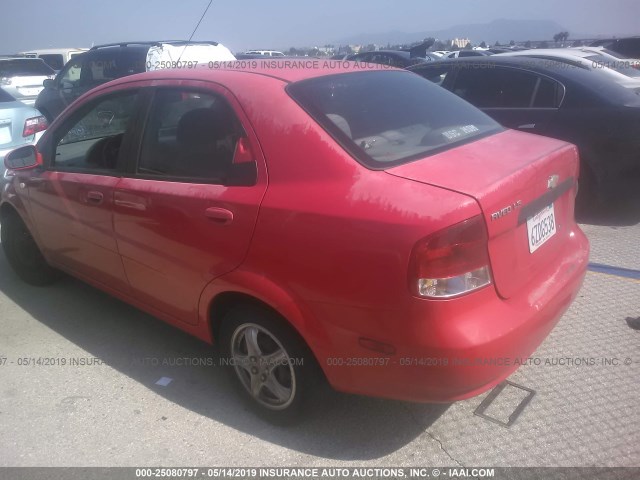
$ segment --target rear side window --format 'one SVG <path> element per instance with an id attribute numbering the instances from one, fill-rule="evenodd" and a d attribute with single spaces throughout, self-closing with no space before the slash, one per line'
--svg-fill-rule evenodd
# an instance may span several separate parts
<path id="1" fill-rule="evenodd" d="M 530 106 L 538 79 L 536 75 L 517 70 L 497 68 L 480 70 L 461 69 L 458 74 L 453 91 L 454 93 L 480 108 L 521 108 Z"/>
<path id="2" fill-rule="evenodd" d="M 425 79 L 412 73 L 400 71 L 369 71 L 326 76 L 293 83 L 287 87 L 288 93 L 351 154 L 362 163 L 371 168 L 384 168 L 418 159 L 503 130 L 495 121 L 471 105 Z"/>
<path id="3" fill-rule="evenodd" d="M 143 145 L 137 170 L 138 174 L 164 177 L 168 179 L 187 179 L 211 183 L 222 183 L 232 164 L 235 147 L 241 131 L 240 124 L 231 108 L 223 98 L 216 94 L 174 89 L 160 89 L 156 94 L 143 139 Z"/>
<path id="4" fill-rule="evenodd" d="M 564 88 L 559 83 L 531 72 L 508 68 L 493 67 L 481 69 L 459 69 L 452 92 L 480 108 L 557 108 L 561 103 L 564 93 Z"/>
<path id="5" fill-rule="evenodd" d="M 41 54 L 39 57 L 48 65 L 55 70 L 61 70 L 64 65 L 64 59 L 62 54 Z"/>
<path id="6" fill-rule="evenodd" d="M 55 73 L 49 66 L 39 59 L 29 59 L 26 58 L 22 59 L 0 60 L 0 77 L 29 76 L 49 76 Z"/>
<path id="7" fill-rule="evenodd" d="M 556 81 L 546 78 L 540 77 L 539 83 L 536 90 L 535 97 L 533 101 L 533 108 L 557 108 L 561 105 L 564 95 L 564 87 Z"/>

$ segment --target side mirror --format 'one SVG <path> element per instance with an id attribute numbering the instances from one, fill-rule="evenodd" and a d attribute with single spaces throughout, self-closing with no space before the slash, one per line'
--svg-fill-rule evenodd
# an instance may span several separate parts
<path id="1" fill-rule="evenodd" d="M 55 81 L 52 79 L 48 78 L 43 81 L 43 87 L 46 88 L 55 88 Z"/>
<path id="2" fill-rule="evenodd" d="M 34 145 L 27 145 L 13 150 L 6 155 L 4 160 L 5 168 L 8 170 L 24 170 L 34 168 L 42 164 L 42 158 Z"/>

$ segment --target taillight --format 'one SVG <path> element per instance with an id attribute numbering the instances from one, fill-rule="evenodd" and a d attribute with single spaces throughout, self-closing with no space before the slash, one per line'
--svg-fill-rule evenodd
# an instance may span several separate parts
<path id="1" fill-rule="evenodd" d="M 484 221 L 481 216 L 476 216 L 435 233 L 418 242 L 413 249 L 409 271 L 410 288 L 414 295 L 426 298 L 449 298 L 461 295 L 483 287 L 491 283 L 488 249 L 488 239 Z"/>
<path id="2" fill-rule="evenodd" d="M 25 122 L 22 136 L 25 137 L 31 136 L 37 133 L 45 130 L 48 126 L 47 119 L 43 116 L 28 118 Z"/>

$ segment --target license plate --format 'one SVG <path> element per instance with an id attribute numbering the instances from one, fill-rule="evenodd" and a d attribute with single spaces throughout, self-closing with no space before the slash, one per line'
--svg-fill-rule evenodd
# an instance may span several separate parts
<path id="1" fill-rule="evenodd" d="M 529 246 L 530 253 L 533 253 L 552 237 L 556 234 L 556 228 L 554 207 L 553 204 L 547 207 L 532 217 L 527 220 L 527 226 Z"/>

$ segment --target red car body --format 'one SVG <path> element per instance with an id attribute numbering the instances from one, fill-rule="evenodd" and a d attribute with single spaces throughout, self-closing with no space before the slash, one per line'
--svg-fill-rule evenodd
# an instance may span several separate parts
<path id="1" fill-rule="evenodd" d="M 214 92 L 227 100 L 246 131 L 246 146 L 257 166 L 257 180 L 253 186 L 231 186 L 152 180 L 131 174 L 104 176 L 46 168 L 18 170 L 4 193 L 2 209 L 15 209 L 28 227 L 48 263 L 122 299 L 207 342 L 215 342 L 221 316 L 231 303 L 252 299 L 276 310 L 304 339 L 333 387 L 346 392 L 413 401 L 446 402 L 478 395 L 506 378 L 539 346 L 577 295 L 586 271 L 589 243 L 573 218 L 578 164 L 576 147 L 554 139 L 504 130 L 429 156 L 389 168 L 372 169 L 360 163 L 287 92 L 288 84 L 338 74 L 351 75 L 360 70 L 357 66 L 340 68 L 229 70 L 203 68 L 149 73 L 119 79 L 87 93 L 53 123 L 38 147 L 75 112 L 96 97 L 120 90 L 176 86 Z M 482 219 L 491 276 L 490 285 L 453 298 L 421 298 L 410 289 L 413 257 L 420 241 L 461 222 Z M 530 254 L 525 213 L 533 214 L 547 205 L 549 193 L 558 181 L 565 189 L 552 199 L 558 232 L 536 251 Z"/>

